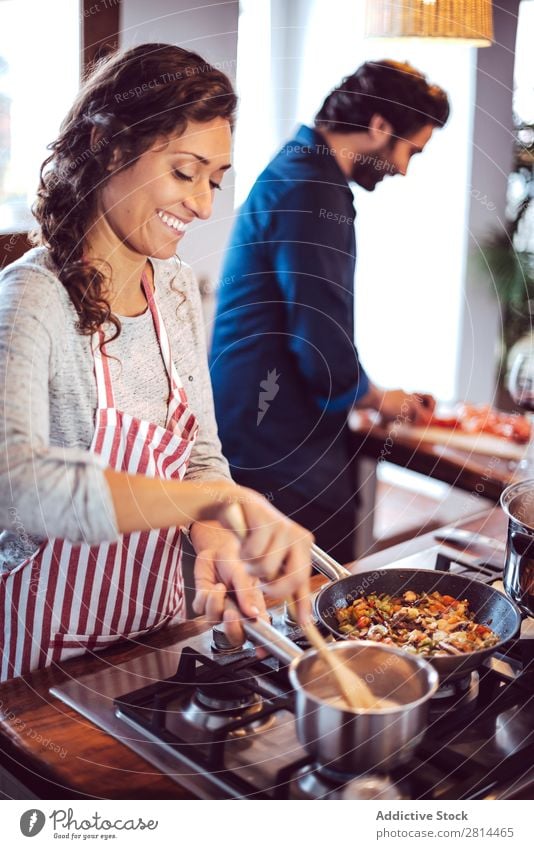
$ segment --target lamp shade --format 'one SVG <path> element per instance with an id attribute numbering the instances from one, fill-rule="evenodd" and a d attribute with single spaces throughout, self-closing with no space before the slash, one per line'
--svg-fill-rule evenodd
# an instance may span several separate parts
<path id="1" fill-rule="evenodd" d="M 383 39 L 416 38 L 430 38 L 442 41 L 458 41 L 476 46 L 491 46 L 493 39 L 493 21 L 491 0 L 366 0 L 366 36 Z"/>

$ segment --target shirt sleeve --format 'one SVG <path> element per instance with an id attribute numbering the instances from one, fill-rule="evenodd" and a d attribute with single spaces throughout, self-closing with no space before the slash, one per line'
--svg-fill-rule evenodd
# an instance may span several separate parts
<path id="1" fill-rule="evenodd" d="M 348 411 L 353 404 L 368 392 L 369 380 L 360 362 L 354 342 L 354 291 L 355 245 L 353 210 L 344 190 L 339 187 L 311 182 L 302 182 L 288 190 L 272 213 L 268 237 L 274 272 L 284 300 L 289 345 L 303 378 L 307 382 L 312 396 L 320 408 L 328 412 Z"/>
<path id="2" fill-rule="evenodd" d="M 66 320 L 71 320 L 57 291 L 57 280 L 38 269 L 13 265 L 2 274 L 0 282 L 0 360 L 1 410 L 3 430 L 0 452 L 0 525 L 7 533 L 16 535 L 22 548 L 32 539 L 60 538 L 75 542 L 98 543 L 116 539 L 118 535 L 114 508 L 100 458 L 82 449 L 50 445 L 49 396 L 49 380 L 54 371 L 54 363 L 61 350 L 62 329 Z"/>

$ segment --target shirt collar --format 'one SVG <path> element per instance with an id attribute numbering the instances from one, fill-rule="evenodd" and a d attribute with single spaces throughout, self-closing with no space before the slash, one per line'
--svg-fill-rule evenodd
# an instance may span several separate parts
<path id="1" fill-rule="evenodd" d="M 301 125 L 295 137 L 295 141 L 303 147 L 308 148 L 308 152 L 314 157 L 322 171 L 329 175 L 331 181 L 337 184 L 345 186 L 352 196 L 352 193 L 347 178 L 343 173 L 336 160 L 324 137 L 313 128 L 306 125 Z"/>

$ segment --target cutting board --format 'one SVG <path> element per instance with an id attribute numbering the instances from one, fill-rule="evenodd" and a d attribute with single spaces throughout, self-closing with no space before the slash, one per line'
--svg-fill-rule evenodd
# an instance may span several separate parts
<path id="1" fill-rule="evenodd" d="M 514 443 L 502 438 L 483 433 L 479 434 L 469 434 L 440 427 L 418 427 L 402 426 L 395 429 L 397 435 L 415 442 L 424 442 L 446 446 L 452 449 L 493 456 L 504 459 L 515 460 L 521 460 L 525 455 L 528 445 Z"/>

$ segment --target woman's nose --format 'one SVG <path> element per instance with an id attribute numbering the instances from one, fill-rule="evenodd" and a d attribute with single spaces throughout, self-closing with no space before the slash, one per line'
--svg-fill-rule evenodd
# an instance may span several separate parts
<path id="1" fill-rule="evenodd" d="M 184 201 L 184 205 L 197 217 L 204 220 L 210 217 L 212 209 L 212 193 L 210 187 L 205 190 L 198 188 L 190 197 L 189 197 Z"/>

